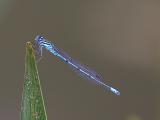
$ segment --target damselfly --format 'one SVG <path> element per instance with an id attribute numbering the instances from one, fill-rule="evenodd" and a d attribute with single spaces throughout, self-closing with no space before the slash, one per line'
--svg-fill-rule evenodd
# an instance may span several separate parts
<path id="1" fill-rule="evenodd" d="M 62 60 L 71 67 L 79 74 L 85 77 L 86 78 L 94 81 L 105 88 L 107 90 L 108 90 L 117 95 L 120 95 L 120 92 L 112 87 L 108 85 L 103 82 L 102 83 L 102 78 L 95 72 L 84 66 L 76 61 L 70 57 L 65 53 L 60 51 L 54 44 L 49 41 L 48 41 L 41 36 L 37 36 L 35 39 L 35 45 L 37 46 L 36 51 L 37 49 L 40 53 L 42 57 L 42 48 L 45 48 L 54 55 L 61 59 Z"/>

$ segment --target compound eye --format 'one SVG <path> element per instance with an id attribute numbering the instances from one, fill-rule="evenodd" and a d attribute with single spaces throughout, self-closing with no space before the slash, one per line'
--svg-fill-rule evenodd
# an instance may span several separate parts
<path id="1" fill-rule="evenodd" d="M 41 41 L 43 38 L 41 35 L 40 37 Z"/>
<path id="2" fill-rule="evenodd" d="M 43 40 L 44 39 L 43 36 L 38 35 L 35 39 L 37 42 L 38 40 L 38 42 Z"/>

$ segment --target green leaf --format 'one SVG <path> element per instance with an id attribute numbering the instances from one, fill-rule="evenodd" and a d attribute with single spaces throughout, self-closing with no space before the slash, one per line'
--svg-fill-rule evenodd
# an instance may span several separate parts
<path id="1" fill-rule="evenodd" d="M 26 46 L 26 50 L 25 67 L 25 79 L 24 84 L 22 97 L 21 112 L 21 120 L 47 120 L 46 110 L 45 109 L 43 97 L 40 82 L 37 67 L 36 65 L 34 52 L 32 47 L 32 43 L 31 42 L 27 42 Z"/>

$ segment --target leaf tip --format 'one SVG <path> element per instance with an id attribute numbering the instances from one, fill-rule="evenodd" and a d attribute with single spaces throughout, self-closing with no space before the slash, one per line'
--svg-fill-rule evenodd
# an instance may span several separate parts
<path id="1" fill-rule="evenodd" d="M 26 44 L 26 48 L 31 49 L 32 49 L 32 43 L 31 42 L 27 42 Z"/>

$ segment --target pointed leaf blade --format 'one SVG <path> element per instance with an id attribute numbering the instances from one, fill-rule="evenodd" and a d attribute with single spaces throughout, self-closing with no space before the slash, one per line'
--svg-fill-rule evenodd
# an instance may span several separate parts
<path id="1" fill-rule="evenodd" d="M 26 50 L 25 67 L 25 79 L 24 84 L 22 97 L 21 112 L 21 120 L 47 120 L 46 109 L 45 111 L 44 101 L 42 93 L 41 86 L 38 73 L 37 67 L 36 65 L 34 52 L 32 47 L 32 43 L 31 42 L 27 42 L 26 46 Z"/>

